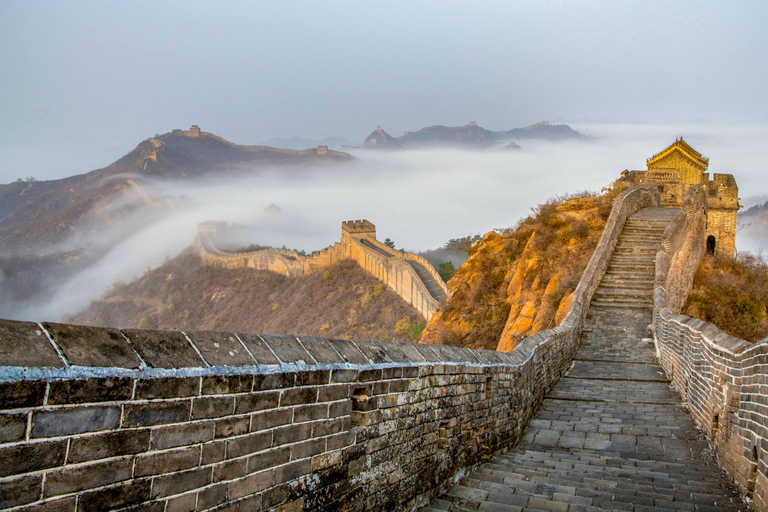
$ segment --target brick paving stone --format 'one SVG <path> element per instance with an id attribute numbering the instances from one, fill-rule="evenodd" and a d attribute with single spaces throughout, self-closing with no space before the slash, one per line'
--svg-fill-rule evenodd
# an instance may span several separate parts
<path id="1" fill-rule="evenodd" d="M 660 230 L 671 218 L 675 210 L 652 208 L 643 210 L 628 220 L 600 287 L 604 290 L 593 297 L 573 366 L 544 400 L 536 417 L 529 422 L 520 445 L 507 453 L 499 455 L 470 473 L 445 495 L 433 501 L 426 510 L 506 512 L 521 510 L 588 512 L 604 510 L 653 511 L 744 511 L 748 509 L 708 451 L 706 441 L 694 425 L 657 361 L 652 343 L 647 342 L 651 311 L 642 295 L 632 307 L 617 307 L 609 302 L 613 292 L 621 301 L 626 300 L 623 287 L 637 289 L 647 286 L 629 273 L 623 274 L 615 268 L 627 268 L 626 262 L 634 262 L 639 268 L 653 261 L 653 252 L 634 253 L 621 241 L 626 233 L 635 240 L 642 234 L 642 246 L 655 247 L 660 241 Z M 652 296 L 652 286 L 646 292 Z"/>

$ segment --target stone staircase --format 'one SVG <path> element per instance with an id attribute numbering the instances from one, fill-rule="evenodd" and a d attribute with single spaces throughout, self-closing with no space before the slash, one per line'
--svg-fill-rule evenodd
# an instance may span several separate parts
<path id="1" fill-rule="evenodd" d="M 677 209 L 645 209 L 626 221 L 605 274 L 593 298 L 591 305 L 599 307 L 609 307 L 651 309 L 653 302 L 653 284 L 655 269 L 655 255 L 664 231 L 676 213 Z"/>
<path id="2" fill-rule="evenodd" d="M 521 510 L 570 512 L 607 510 L 644 511 L 747 511 L 747 507 L 717 463 L 705 437 L 696 428 L 655 357 L 653 343 L 646 342 L 647 327 L 651 320 L 653 260 L 662 232 L 677 210 L 651 208 L 640 211 L 627 221 L 607 271 L 591 303 L 579 347 L 572 367 L 545 399 L 535 418 L 528 423 L 520 445 L 473 470 L 448 492 L 422 509 L 427 512 L 456 511 L 516 512 Z"/>

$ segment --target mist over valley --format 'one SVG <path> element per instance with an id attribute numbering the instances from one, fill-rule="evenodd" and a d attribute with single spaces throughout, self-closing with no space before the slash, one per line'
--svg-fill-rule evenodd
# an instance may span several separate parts
<path id="1" fill-rule="evenodd" d="M 576 125 L 572 131 L 579 136 L 564 140 L 518 139 L 520 150 L 504 150 L 505 144 L 458 147 L 454 144 L 386 150 L 359 148 L 319 155 L 317 148 L 285 152 L 262 147 L 236 146 L 216 137 L 193 138 L 177 133 L 151 138 L 105 169 L 56 181 L 16 182 L 0 186 L 0 263 L 3 267 L 2 310 L 7 318 L 56 320 L 80 311 L 117 281 L 130 282 L 192 244 L 198 223 L 217 219 L 245 227 L 242 243 L 301 250 L 307 253 L 325 248 L 338 239 L 341 221 L 365 218 L 376 224 L 380 240 L 390 238 L 398 248 L 419 252 L 437 249 L 453 238 L 478 235 L 514 224 L 547 198 L 580 190 L 598 190 L 609 185 L 626 168 L 643 168 L 644 160 L 679 133 L 710 156 L 714 170 L 736 174 L 742 189 L 760 193 L 768 152 L 759 142 L 768 134 L 767 126 L 698 126 Z M 739 249 L 759 250 L 767 239 L 757 220 L 737 241 Z M 458 268 L 462 256 L 450 258 Z"/>

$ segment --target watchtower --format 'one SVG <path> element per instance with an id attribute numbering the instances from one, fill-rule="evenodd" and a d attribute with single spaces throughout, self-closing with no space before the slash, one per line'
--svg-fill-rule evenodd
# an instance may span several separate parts
<path id="1" fill-rule="evenodd" d="M 198 125 L 192 125 L 190 129 L 186 134 L 190 137 L 200 137 L 201 133 L 201 131 Z"/>
<path id="2" fill-rule="evenodd" d="M 328 146 L 318 146 L 317 150 L 317 154 L 320 155 L 327 155 L 328 153 Z"/>
<path id="3" fill-rule="evenodd" d="M 345 257 L 351 257 L 352 240 L 354 239 L 365 238 L 375 240 L 376 238 L 376 230 L 375 225 L 367 220 L 362 220 L 342 221 L 342 235 L 341 237 L 342 253 Z"/>
<path id="4" fill-rule="evenodd" d="M 701 185 L 707 193 L 707 250 L 711 253 L 731 256 L 735 255 L 735 240 L 737 216 L 739 208 L 738 187 L 732 174 L 715 173 L 712 180 L 707 172 L 709 161 L 687 143 L 681 137 L 662 151 L 648 159 L 646 171 L 622 171 L 622 180 L 635 185 L 654 183 L 658 188 L 662 207 L 682 207 L 685 194 L 692 186 Z"/>

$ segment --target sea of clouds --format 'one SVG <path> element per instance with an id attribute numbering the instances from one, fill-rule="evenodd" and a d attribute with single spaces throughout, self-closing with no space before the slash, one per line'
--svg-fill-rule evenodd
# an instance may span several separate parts
<path id="1" fill-rule="evenodd" d="M 275 168 L 238 178 L 214 176 L 195 182 L 152 182 L 150 189 L 157 198 L 186 196 L 185 206 L 147 223 L 143 215 L 140 228 L 130 221 L 124 222 L 125 233 L 96 264 L 74 277 L 39 304 L 34 304 L 14 316 L 35 320 L 52 320 L 80 311 L 118 279 L 127 281 L 148 269 L 159 266 L 166 257 L 173 257 L 193 242 L 197 223 L 216 219 L 250 227 L 253 243 L 314 251 L 339 241 L 342 220 L 367 219 L 376 224 L 378 239 L 391 238 L 398 248 L 415 251 L 440 247 L 449 239 L 511 226 L 538 204 L 552 196 L 607 187 L 625 169 L 645 169 L 645 160 L 681 136 L 710 160 L 709 171 L 735 174 L 745 206 L 767 200 L 768 125 L 573 125 L 575 129 L 592 136 L 591 140 L 559 142 L 521 140 L 522 150 L 487 149 L 483 150 L 441 149 L 390 151 L 352 150 L 357 160 L 350 165 L 309 169 Z M 767 242 L 750 236 L 748 228 L 736 236 L 739 250 L 756 250 Z M 267 209 L 271 204 L 279 206 L 279 215 Z M 110 226 L 113 240 L 116 226 Z"/>

